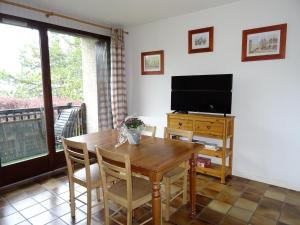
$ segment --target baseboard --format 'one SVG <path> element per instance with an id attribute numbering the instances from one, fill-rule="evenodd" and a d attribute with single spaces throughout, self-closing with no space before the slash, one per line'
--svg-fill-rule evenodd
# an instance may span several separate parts
<path id="1" fill-rule="evenodd" d="M 289 189 L 297 191 L 300 191 L 300 187 L 298 186 L 284 181 L 276 180 L 268 178 L 262 177 L 247 173 L 234 170 L 233 171 L 233 175 L 241 177 L 252 180 L 260 182 L 265 183 L 272 185 Z"/>
<path id="2" fill-rule="evenodd" d="M 35 176 L 24 180 L 20 181 L 4 186 L 0 187 L 0 191 L 3 191 L 8 190 L 15 187 L 16 186 L 24 185 L 24 184 L 35 181 L 35 180 L 49 176 L 54 175 L 63 171 L 67 169 L 67 167 L 63 167 L 52 171 Z"/>

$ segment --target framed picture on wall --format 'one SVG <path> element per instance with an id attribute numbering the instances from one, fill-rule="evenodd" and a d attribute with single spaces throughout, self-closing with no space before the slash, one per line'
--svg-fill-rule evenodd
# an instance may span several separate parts
<path id="1" fill-rule="evenodd" d="M 204 28 L 192 30 L 188 31 L 188 53 L 190 54 L 194 53 L 207 52 L 212 52 L 213 50 L 213 43 L 214 27 L 206 27 L 208 28 Z"/>
<path id="2" fill-rule="evenodd" d="M 287 24 L 280 24 L 276 25 L 258 28 L 246 30 L 243 31 L 242 44 L 242 55 L 241 60 L 244 61 L 268 60 L 275 59 L 285 59 L 286 36 L 287 28 Z"/>
<path id="3" fill-rule="evenodd" d="M 164 51 L 162 50 L 157 50 L 159 51 L 142 52 L 141 55 L 141 74 L 144 75 L 160 75 L 164 74 Z"/>

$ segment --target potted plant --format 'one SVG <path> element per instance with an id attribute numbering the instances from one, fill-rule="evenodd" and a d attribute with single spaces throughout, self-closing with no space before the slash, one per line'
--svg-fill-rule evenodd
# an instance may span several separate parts
<path id="1" fill-rule="evenodd" d="M 140 142 L 141 137 L 141 133 L 145 127 L 145 126 L 144 122 L 140 119 L 136 117 L 130 117 L 125 120 L 124 125 L 126 132 L 127 137 L 129 144 L 139 144 Z"/>

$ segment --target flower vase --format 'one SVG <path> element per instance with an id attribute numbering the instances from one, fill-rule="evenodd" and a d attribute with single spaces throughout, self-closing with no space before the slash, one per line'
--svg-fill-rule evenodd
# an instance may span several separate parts
<path id="1" fill-rule="evenodd" d="M 131 144 L 135 145 L 139 144 L 141 139 L 141 135 L 142 129 L 138 128 L 134 129 L 130 128 L 132 129 L 127 129 L 127 137 L 129 144 Z"/>

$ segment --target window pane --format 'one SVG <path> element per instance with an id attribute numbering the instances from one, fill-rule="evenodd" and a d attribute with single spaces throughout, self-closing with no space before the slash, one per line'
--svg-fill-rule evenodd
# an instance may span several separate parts
<path id="1" fill-rule="evenodd" d="M 49 41 L 50 62 L 51 72 L 52 93 L 55 121 L 54 125 L 56 146 L 56 151 L 62 151 L 61 136 L 66 137 L 71 137 L 86 133 L 86 120 L 92 119 L 92 115 L 97 115 L 97 96 L 96 67 L 95 46 L 96 40 L 92 39 L 53 31 L 48 31 Z M 97 117 L 93 117 L 92 125 L 97 124 Z M 94 131 L 92 127 L 88 127 L 89 131 Z M 87 105 L 87 112 L 86 114 L 85 107 Z"/>
<path id="2" fill-rule="evenodd" d="M 48 154 L 46 138 L 45 123 L 43 108 L 43 96 L 40 53 L 39 34 L 37 30 L 0 23 L 0 108 L 0 154 L 2 166 L 19 162 Z"/>

